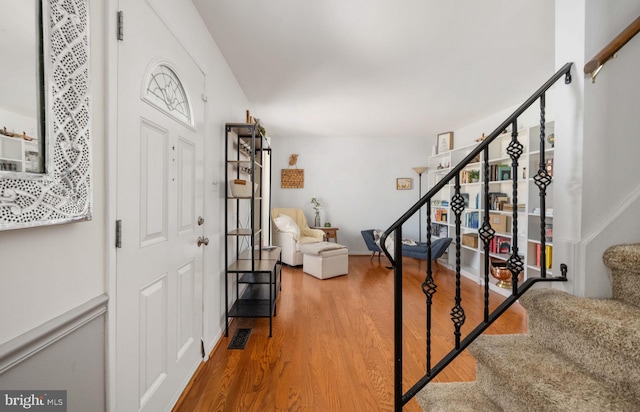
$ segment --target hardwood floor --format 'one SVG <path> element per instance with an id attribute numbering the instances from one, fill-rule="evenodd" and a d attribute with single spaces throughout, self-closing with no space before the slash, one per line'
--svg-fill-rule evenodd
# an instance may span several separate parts
<path id="1" fill-rule="evenodd" d="M 230 327 L 229 338 L 223 337 L 207 363 L 201 366 L 175 408 L 173 412 L 236 411 L 305 411 L 309 412 L 358 411 L 393 411 L 393 274 L 386 259 L 370 261 L 369 256 L 349 256 L 349 275 L 325 280 L 319 280 L 302 272 L 301 268 L 283 267 L 283 286 L 273 327 L 273 338 L 268 338 L 268 319 L 236 319 Z M 403 358 L 405 391 L 425 373 L 425 297 L 420 286 L 424 280 L 425 263 L 405 257 L 403 288 L 405 295 L 404 313 L 405 325 L 403 335 L 405 341 Z M 442 265 L 434 265 L 438 288 L 433 305 L 433 365 L 450 349 L 453 342 L 453 328 L 450 317 L 455 289 L 455 276 Z M 482 320 L 483 287 L 462 277 L 462 302 L 467 319 L 462 335 L 474 328 Z M 435 381 L 467 381 L 475 379 L 475 360 L 465 352 L 437 377 Z M 485 333 L 521 333 L 526 331 L 526 311 L 516 304 Z M 228 350 L 227 346 L 236 328 L 253 328 L 245 350 Z M 422 411 L 416 401 L 411 399 L 403 411 Z M 499 294 L 491 293 L 491 306 L 496 307 L 503 299 Z"/>

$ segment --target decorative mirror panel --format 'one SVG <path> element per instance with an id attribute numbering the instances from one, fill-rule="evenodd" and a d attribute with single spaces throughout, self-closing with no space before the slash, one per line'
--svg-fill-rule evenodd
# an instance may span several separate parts
<path id="1" fill-rule="evenodd" d="M 41 0 L 42 16 L 42 45 L 39 66 L 43 79 L 33 79 L 36 85 L 44 85 L 39 100 L 44 119 L 40 119 L 42 133 L 37 137 L 45 142 L 41 146 L 44 151 L 44 173 L 38 173 L 43 168 L 31 163 L 25 152 L 20 153 L 25 167 L 0 170 L 0 230 L 66 223 L 91 219 L 92 183 L 91 172 L 90 121 L 89 33 L 88 0 Z M 10 136 L 29 141 L 25 136 Z"/>

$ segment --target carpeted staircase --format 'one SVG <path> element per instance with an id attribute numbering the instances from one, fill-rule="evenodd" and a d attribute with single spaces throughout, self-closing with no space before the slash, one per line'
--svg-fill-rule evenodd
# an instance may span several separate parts
<path id="1" fill-rule="evenodd" d="M 613 278 L 613 299 L 591 299 L 579 298 L 554 289 L 536 289 L 528 291 L 519 301 L 527 309 L 529 333 L 524 335 L 481 335 L 468 349 L 478 362 L 476 382 L 452 383 L 430 383 L 415 397 L 425 411 L 574 411 L 578 412 L 603 411 L 640 411 L 640 244 L 613 246 L 604 253 L 604 262 L 611 269 Z"/>

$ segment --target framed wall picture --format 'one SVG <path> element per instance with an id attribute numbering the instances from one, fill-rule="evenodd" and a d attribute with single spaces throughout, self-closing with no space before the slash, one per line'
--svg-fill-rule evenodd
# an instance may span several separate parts
<path id="1" fill-rule="evenodd" d="M 408 190 L 412 189 L 412 179 L 410 178 L 397 178 L 396 184 L 397 186 L 397 190 Z"/>
<path id="2" fill-rule="evenodd" d="M 453 132 L 451 131 L 452 132 L 447 132 L 438 134 L 437 139 L 437 143 L 438 153 L 443 153 L 453 149 Z"/>

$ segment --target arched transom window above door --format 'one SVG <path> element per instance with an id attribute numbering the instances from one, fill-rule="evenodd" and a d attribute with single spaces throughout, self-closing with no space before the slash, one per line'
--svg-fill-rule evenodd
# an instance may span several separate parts
<path id="1" fill-rule="evenodd" d="M 190 127 L 194 127 L 194 123 L 188 94 L 178 76 L 175 70 L 165 63 L 158 63 L 148 73 L 146 77 L 145 88 L 143 92 L 143 99 L 168 115 Z"/>

